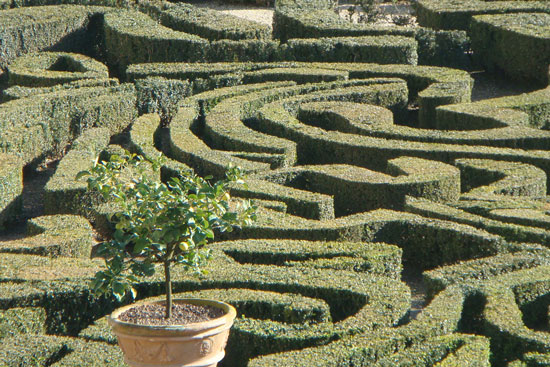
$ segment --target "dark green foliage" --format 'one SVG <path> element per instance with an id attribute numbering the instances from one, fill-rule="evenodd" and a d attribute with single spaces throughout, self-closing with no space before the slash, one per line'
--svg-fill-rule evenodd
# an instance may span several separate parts
<path id="1" fill-rule="evenodd" d="M 77 136 L 90 127 L 99 126 L 105 127 L 112 133 L 120 132 L 132 121 L 136 114 L 135 105 L 135 92 L 132 85 L 124 85 L 110 88 L 102 87 L 79 88 L 75 90 L 65 90 L 53 93 L 10 101 L 0 105 L 0 124 L 4 133 L 0 138 L 0 146 L 4 151 L 17 153 L 27 163 L 46 154 L 56 153 L 60 151 Z"/>
<path id="2" fill-rule="evenodd" d="M 102 78 L 98 79 L 87 79 L 79 80 L 50 87 L 38 87 L 36 88 L 32 87 L 12 86 L 2 91 L 2 102 L 5 102 L 16 99 L 30 97 L 36 95 L 60 91 L 68 89 L 73 89 L 85 87 L 114 87 L 119 85 L 118 80 L 113 78 Z"/>
<path id="3" fill-rule="evenodd" d="M 484 14 L 497 14 L 539 12 L 550 12 L 550 7 L 547 1 L 497 1 L 467 0 L 458 2 L 451 0 L 419 0 L 416 4 L 416 10 L 419 24 L 423 26 L 438 29 L 452 29 L 469 30 L 471 20 L 473 15 Z"/>
<path id="4" fill-rule="evenodd" d="M 191 93 L 191 86 L 189 82 L 180 80 L 168 79 L 160 77 L 151 77 L 135 81 L 137 97 L 138 114 L 153 113 L 158 113 L 164 121 L 170 121 L 175 113 L 178 105 L 184 97 L 188 97 Z"/>
<path id="5" fill-rule="evenodd" d="M 466 68 L 470 67 L 470 60 L 466 53 L 469 49 L 469 40 L 465 32 L 455 31 L 435 31 L 428 28 L 392 27 L 375 26 L 366 24 L 355 24 L 341 18 L 331 9 L 321 6 L 310 7 L 304 3 L 303 8 L 298 6 L 276 6 L 273 24 L 275 36 L 285 42 L 293 38 L 307 38 L 316 39 L 323 37 L 404 36 L 416 38 L 417 43 L 418 63 L 422 65 L 433 65 Z"/>
<path id="6" fill-rule="evenodd" d="M 411 352 L 422 350 L 430 351 L 435 344 L 440 344 L 452 350 L 465 344 L 458 342 L 463 337 L 459 334 L 449 334 L 456 330 L 466 296 L 459 288 L 451 287 L 440 294 L 426 307 L 424 313 L 419 315 L 417 319 L 404 326 L 388 329 L 382 329 L 377 333 L 360 335 L 334 342 L 323 346 L 282 353 L 268 355 L 252 360 L 249 365 L 258 366 L 289 365 L 300 361 L 309 366 L 341 366 L 347 364 L 361 366 L 374 365 L 378 360 L 381 364 L 385 357 L 390 362 L 392 357 L 399 359 L 399 355 L 404 356 Z M 487 342 L 485 338 L 476 337 L 482 347 L 478 351 L 464 357 L 482 361 L 487 359 Z M 431 363 L 446 357 L 445 353 L 438 356 L 432 356 Z M 413 363 L 418 357 L 411 361 L 405 357 L 403 362 Z M 448 337 L 436 338 L 443 335 Z M 427 348 L 423 347 L 425 343 Z"/>
<path id="7" fill-rule="evenodd" d="M 508 76 L 519 81 L 532 83 L 542 87 L 548 85 L 548 65 L 550 61 L 550 14 L 540 13 L 522 13 L 520 14 L 488 15 L 473 16 L 471 25 L 472 48 L 480 63 L 490 71 L 502 71 Z"/>
<path id="8" fill-rule="evenodd" d="M 46 314 L 43 308 L 30 307 L 28 308 L 13 308 L 6 310 L 0 310 L 0 340 L 10 337 L 16 337 L 23 334 L 43 334 L 45 331 Z"/>
<path id="9" fill-rule="evenodd" d="M 454 222 L 465 224 L 479 228 L 503 237 L 510 241 L 527 242 L 541 243 L 546 245 L 550 243 L 550 233 L 542 229 L 508 223 L 504 223 L 475 213 L 468 212 L 459 208 L 454 208 L 446 205 L 434 203 L 426 200 L 419 200 L 408 198 L 405 205 L 406 210 L 423 216 L 445 220 L 450 220 Z"/>
<path id="10" fill-rule="evenodd" d="M 81 339 L 41 335 L 42 336 L 30 335 L 14 338 L 7 338 L 3 340 L 3 347 L 0 353 L 0 363 L 6 367 L 41 366 L 70 367 L 75 366 L 91 366 L 95 367 L 104 366 L 123 367 L 128 366 L 124 362 L 119 348 L 104 343 L 92 342 L 88 342 Z"/>
<path id="11" fill-rule="evenodd" d="M 72 148 L 61 160 L 54 175 L 50 179 L 45 187 L 45 195 L 44 206 L 46 213 L 52 214 L 61 213 L 79 213 L 89 216 L 90 204 L 102 202 L 99 197 L 92 195 L 86 194 L 86 184 L 75 180 L 77 173 L 88 168 L 97 158 L 100 152 L 108 146 L 110 135 L 109 129 L 101 128 L 94 128 L 86 131 L 75 141 Z"/>
<path id="12" fill-rule="evenodd" d="M 413 38 L 398 36 L 364 36 L 362 37 L 346 37 L 299 39 L 289 39 L 285 51 L 286 55 L 285 59 L 294 61 L 353 62 L 366 62 L 382 64 L 409 64 L 416 65 L 418 59 L 416 43 Z"/>
<path id="13" fill-rule="evenodd" d="M 175 31 L 160 25 L 144 14 L 136 11 L 124 10 L 114 10 L 104 15 L 104 24 L 105 50 L 108 64 L 115 66 L 122 70 L 130 63 L 157 62 L 162 61 L 166 62 L 187 61 L 203 61 L 208 42 L 204 39 L 197 36 Z"/>
<path id="14" fill-rule="evenodd" d="M 324 269 L 350 270 L 387 276 L 396 279 L 400 278 L 401 266 L 401 256 L 402 250 L 395 246 L 377 243 L 341 242 L 322 242 L 279 240 L 245 240 L 232 242 L 221 242 L 217 247 L 240 264 L 273 264 L 281 266 L 303 266 Z"/>
<path id="15" fill-rule="evenodd" d="M 284 55 L 278 41 L 247 39 L 239 41 L 227 40 L 212 41 L 204 61 L 209 62 L 271 62 L 284 60 Z"/>
<path id="16" fill-rule="evenodd" d="M 30 254 L 54 257 L 62 256 L 86 258 L 90 257 L 93 243 L 92 228 L 87 220 L 81 217 L 70 215 L 56 215 L 37 217 L 29 220 L 27 224 L 27 233 L 30 237 L 23 240 L 18 240 L 6 241 L 0 245 L 0 252 Z"/>
<path id="17" fill-rule="evenodd" d="M 492 339 L 493 363 L 500 363 L 513 360 L 521 356 L 522 352 L 529 351 L 547 353 L 550 347 L 550 342 L 546 333 L 528 328 L 525 324 L 529 319 L 540 317 L 541 311 L 545 313 L 545 318 L 547 311 L 537 310 L 533 308 L 529 309 L 529 305 L 534 303 L 539 297 L 545 297 L 550 290 L 549 266 L 540 266 L 533 269 L 523 270 L 503 275 L 487 282 L 481 289 L 486 304 L 482 316 L 482 332 Z"/>
<path id="18" fill-rule="evenodd" d="M 87 31 L 91 15 L 95 13 L 96 9 L 82 6 L 70 5 L 59 5 L 61 6 L 38 7 L 13 9 L 0 13 L 0 33 L 2 40 L 0 47 L 0 69 L 3 69 L 17 57 L 25 53 L 41 51 L 47 49 L 77 52 L 84 52 L 91 46 L 91 42 L 88 38 Z"/>
<path id="19" fill-rule="evenodd" d="M 30 87 L 48 87 L 84 79 L 107 79 L 109 76 L 107 67 L 94 59 L 78 54 L 59 52 L 42 52 L 19 57 L 7 67 L 8 85 L 13 86 L 13 85 Z"/>
<path id="20" fill-rule="evenodd" d="M 23 161 L 14 155 L 6 154 L 0 154 L 0 231 L 5 224 L 11 221 L 20 214 L 22 204 L 20 196 L 23 189 Z"/>
<path id="21" fill-rule="evenodd" d="M 426 28 L 420 28 L 416 31 L 415 38 L 418 43 L 418 65 L 424 65 L 445 66 L 463 69 L 470 69 L 472 65 L 469 55 L 467 54 L 470 49 L 470 39 L 465 31 L 436 31 Z"/>
<path id="22" fill-rule="evenodd" d="M 183 32 L 197 35 L 203 38 L 210 40 L 230 39 L 233 40 L 256 39 L 271 39 L 271 28 L 262 24 L 212 10 L 193 6 L 189 4 L 179 3 L 161 13 L 161 23 L 165 26 Z"/>

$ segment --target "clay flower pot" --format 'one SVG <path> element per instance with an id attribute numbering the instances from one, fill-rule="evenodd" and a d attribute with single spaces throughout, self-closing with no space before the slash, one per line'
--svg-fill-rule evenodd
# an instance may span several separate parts
<path id="1" fill-rule="evenodd" d="M 181 367 L 185 366 L 204 367 L 215 367 L 220 360 L 225 356 L 225 347 L 231 327 L 236 316 L 236 310 L 230 305 L 219 301 L 199 299 L 179 299 L 172 302 L 214 306 L 225 310 L 224 315 L 218 318 L 203 322 L 184 325 L 152 326 L 140 325 L 124 322 L 118 319 L 120 314 L 135 306 L 135 304 L 123 307 L 116 310 L 109 316 L 108 321 L 118 339 L 119 345 L 123 352 L 127 364 L 132 367 L 149 367 L 158 366 Z M 162 303 L 165 301 L 158 301 L 150 303 Z"/>

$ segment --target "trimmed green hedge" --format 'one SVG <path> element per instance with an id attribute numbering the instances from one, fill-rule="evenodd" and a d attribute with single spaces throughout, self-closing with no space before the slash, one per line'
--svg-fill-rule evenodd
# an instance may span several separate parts
<path id="1" fill-rule="evenodd" d="M 144 14 L 125 10 L 106 12 L 104 16 L 104 31 L 106 54 L 109 65 L 116 66 L 121 73 L 129 63 L 161 62 L 236 61 L 271 62 L 285 60 L 372 62 L 385 63 L 403 63 L 416 65 L 418 57 L 416 49 L 418 45 L 413 38 L 401 36 L 392 36 L 306 39 L 291 39 L 287 44 L 281 45 L 276 41 L 265 39 L 249 39 L 237 40 L 225 39 L 209 42 L 205 39 L 160 25 Z M 167 12 L 173 12 L 178 7 L 171 7 Z M 179 28 L 178 24 L 173 25 L 165 20 L 166 24 Z M 148 31 L 137 31 L 137 28 Z"/>
<path id="2" fill-rule="evenodd" d="M 88 258 L 91 256 L 91 250 L 94 243 L 91 225 L 87 220 L 81 217 L 72 215 L 54 215 L 52 216 L 43 216 L 30 219 L 27 224 L 27 237 L 23 240 L 15 240 L 3 242 L 0 246 L 0 252 L 9 253 L 35 254 L 35 255 L 55 257 L 62 256 Z"/>
<path id="3" fill-rule="evenodd" d="M 454 130 L 491 129 L 509 127 L 513 126 L 516 136 L 528 139 L 524 145 L 526 149 L 543 149 L 546 145 L 545 141 L 548 137 L 548 133 L 538 131 L 538 140 L 532 131 L 525 128 L 532 128 L 546 130 L 550 129 L 549 121 L 550 111 L 550 88 L 547 88 L 515 96 L 510 96 L 483 100 L 471 103 L 453 104 L 437 107 L 436 112 L 436 125 L 438 129 Z M 509 131 L 505 136 L 514 137 Z"/>
<path id="4" fill-rule="evenodd" d="M 467 72 L 458 70 L 438 67 L 403 65 L 386 65 L 355 63 L 310 63 L 294 62 L 292 63 L 221 63 L 207 64 L 165 63 L 137 64 L 129 66 L 127 73 L 127 79 L 132 80 L 145 78 L 149 76 L 160 76 L 170 79 L 187 79 L 193 82 L 195 90 L 203 90 L 205 84 L 210 88 L 216 88 L 235 84 L 240 84 L 247 80 L 286 80 L 295 68 L 310 68 L 312 75 L 319 74 L 319 69 L 338 71 L 347 73 L 349 79 L 357 79 L 391 77 L 400 78 L 406 80 L 409 93 L 409 102 L 418 103 L 420 108 L 419 114 L 420 126 L 429 127 L 435 127 L 435 109 L 439 106 L 445 104 L 453 104 L 469 102 L 473 83 Z M 299 83 L 303 78 L 298 76 Z"/>
<path id="5" fill-rule="evenodd" d="M 105 79 L 109 77 L 109 73 L 107 67 L 101 63 L 93 59 L 83 55 L 63 52 L 41 52 L 22 56 L 18 58 L 7 67 L 8 86 L 14 85 L 32 87 L 47 87 L 83 79 Z"/>
<path id="6" fill-rule="evenodd" d="M 26 334 L 41 334 L 45 333 L 46 314 L 44 309 L 37 307 L 29 307 L 25 308 L 13 308 L 5 310 L 0 310 L 0 340 L 1 342 L 4 338 L 15 337 Z"/>
<path id="7" fill-rule="evenodd" d="M 0 353 L 0 363 L 4 366 L 10 367 L 29 366 L 40 366 L 65 367 L 82 366 L 97 367 L 102 366 L 123 367 L 127 367 L 119 348 L 106 343 L 90 342 L 81 339 L 46 335 L 26 335 L 17 337 L 3 339 L 3 347 Z"/>
<path id="8" fill-rule="evenodd" d="M 208 62 L 271 62 L 284 60 L 284 51 L 280 46 L 279 41 L 268 40 L 244 39 L 239 41 L 231 40 L 220 40 L 211 42 L 206 57 L 203 61 Z"/>
<path id="9" fill-rule="evenodd" d="M 406 213 L 380 209 L 371 212 L 351 215 L 321 222 L 274 211 L 263 208 L 258 208 L 258 221 L 253 225 L 243 227 L 239 230 L 232 233 L 231 238 L 295 239 L 325 241 L 359 241 L 363 240 L 378 241 L 396 244 L 403 248 L 404 252 L 403 258 L 423 269 L 473 258 L 494 255 L 509 248 L 502 238 L 474 228 L 470 226 L 438 220 L 430 219 Z"/>
<path id="10" fill-rule="evenodd" d="M 100 152 L 107 147 L 110 139 L 110 132 L 105 128 L 93 128 L 84 132 L 73 144 L 71 150 L 60 160 L 55 173 L 49 180 L 45 186 L 44 191 L 44 208 L 45 212 L 50 214 L 65 213 L 79 213 L 86 214 L 91 204 L 101 202 L 99 196 L 87 193 L 87 185 L 84 179 L 77 181 L 76 176 L 80 171 L 87 170 L 96 160 Z"/>
<path id="11" fill-rule="evenodd" d="M 550 138 L 550 134 L 530 127 L 504 126 L 499 128 L 461 131 L 444 131 L 433 129 L 420 129 L 393 123 L 393 115 L 382 117 L 381 112 L 369 106 L 358 104 L 333 104 L 330 108 L 322 104 L 325 115 L 321 116 L 320 112 L 310 110 L 306 113 L 299 109 L 298 119 L 309 124 L 313 124 L 326 130 L 336 130 L 342 132 L 403 141 L 415 141 L 431 143 L 444 143 L 476 146 L 480 145 L 487 146 L 503 146 L 515 148 L 530 148 L 537 147 L 542 150 L 548 144 L 546 140 Z M 398 122 L 406 122 L 406 117 L 402 118 L 397 115 Z M 336 109 L 331 112 L 331 108 Z M 369 120 L 368 124 L 365 119 Z"/>
<path id="12" fill-rule="evenodd" d="M 190 4 L 181 3 L 177 3 L 161 13 L 160 18 L 161 24 L 172 29 L 183 32 L 197 35 L 203 38 L 210 40 L 229 39 L 233 40 L 254 39 L 271 39 L 271 28 L 266 25 L 206 8 L 202 8 L 196 7 Z"/>
<path id="13" fill-rule="evenodd" d="M 550 245 L 550 232 L 539 228 L 525 226 L 509 223 L 504 223 L 500 221 L 488 218 L 486 213 L 482 215 L 466 211 L 468 207 L 460 209 L 461 206 L 466 206 L 473 205 L 481 207 L 486 212 L 492 210 L 486 208 L 483 201 L 467 201 L 457 203 L 458 208 L 432 202 L 427 200 L 411 198 L 406 198 L 404 209 L 410 212 L 427 217 L 451 221 L 472 226 L 503 237 L 509 241 L 540 243 L 546 245 Z M 490 201 L 488 205 L 494 205 L 496 201 Z"/>
<path id="14" fill-rule="evenodd" d="M 302 266 L 323 269 L 347 270 L 371 273 L 377 275 L 383 275 L 395 279 L 400 279 L 402 270 L 401 261 L 402 250 L 395 246 L 382 243 L 344 242 L 323 242 L 280 240 L 242 240 L 231 242 L 223 242 L 216 244 L 217 248 L 241 264 L 272 264 L 280 266 Z"/>
<path id="15" fill-rule="evenodd" d="M 489 217 L 493 219 L 509 223 L 513 223 L 526 226 L 541 228 L 546 230 L 550 230 L 550 216 L 544 210 L 526 209 L 494 209 L 489 212 Z"/>
<path id="16" fill-rule="evenodd" d="M 305 11 L 307 10 L 324 9 L 330 9 L 334 8 L 337 4 L 337 0 L 277 0 L 275 3 L 275 9 L 301 9 Z"/>
<path id="17" fill-rule="evenodd" d="M 465 0 L 458 2 L 451 0 L 419 0 L 416 4 L 416 11 L 419 24 L 426 27 L 438 29 L 457 29 L 468 30 L 473 15 L 484 14 L 505 14 L 509 13 L 550 12 L 550 6 L 547 1 L 495 1 L 473 0 Z"/>
<path id="18" fill-rule="evenodd" d="M 332 340 L 394 325 L 406 314 L 409 303 L 409 290 L 403 283 L 392 278 L 398 269 L 370 269 L 366 266 L 352 271 L 339 270 L 339 265 L 334 256 L 352 254 L 322 249 L 322 244 L 316 244 L 320 251 L 335 260 L 332 266 L 313 267 L 307 259 L 288 257 L 295 260 L 283 267 L 266 264 L 240 264 L 227 255 L 225 251 L 246 256 L 250 247 L 228 242 L 215 249 L 214 260 L 208 264 L 207 270 L 217 269 L 200 280 L 178 268 L 174 268 L 174 292 L 204 289 L 219 288 L 219 291 L 205 291 L 198 295 L 234 299 L 245 318 L 238 320 L 239 327 L 234 330 L 227 360 L 240 361 L 232 365 L 241 365 L 251 356 L 303 346 L 326 343 Z M 8 283 L 2 283 L 2 302 L 8 302 L 9 307 L 27 307 L 31 305 L 40 305 L 45 308 L 48 318 L 48 330 L 59 330 L 65 328 L 73 332 L 91 321 L 98 312 L 109 312 L 116 302 L 90 298 L 86 290 L 86 283 L 98 268 L 99 261 L 87 261 L 79 259 L 52 259 L 26 255 L 6 255 L 0 259 L 4 279 L 19 279 L 19 288 L 8 289 Z M 375 245 L 365 245 L 364 252 L 353 256 L 357 260 L 362 259 L 368 263 L 381 263 L 382 257 L 389 256 L 398 267 L 400 251 L 394 247 Z M 140 284 L 140 298 L 158 294 L 162 289 L 161 275 Z M 81 336 L 89 339 L 102 340 L 109 335 L 96 327 L 82 332 Z M 295 242 L 289 242 L 289 248 L 280 250 L 283 257 L 293 247 L 299 251 Z M 344 266 L 349 261 L 347 256 L 341 256 Z M 372 275 L 375 271 L 389 276 Z M 333 282 L 323 282 L 329 275 Z M 254 292 L 249 289 L 261 290 L 270 292 Z M 348 244 L 350 251 L 354 244 Z"/>
<path id="19" fill-rule="evenodd" d="M 305 3 L 301 6 L 284 6 L 280 4 L 276 4 L 273 21 L 274 35 L 284 43 L 293 38 L 347 37 L 382 36 L 402 36 L 413 37 L 417 43 L 418 63 L 424 65 L 448 66 L 462 68 L 470 67 L 471 62 L 467 53 L 470 48 L 470 41 L 465 31 L 435 31 L 431 29 L 421 27 L 415 28 L 395 26 L 390 27 L 384 26 L 374 26 L 366 24 L 355 24 L 343 19 L 334 11 L 332 6 L 311 6 Z"/>
<path id="20" fill-rule="evenodd" d="M 462 316 L 463 305 L 469 299 L 459 287 L 451 287 L 438 295 L 415 320 L 411 320 L 407 325 L 388 329 L 382 329 L 377 332 L 364 334 L 344 339 L 322 346 L 293 351 L 262 356 L 251 361 L 248 366 L 283 366 L 290 365 L 317 366 L 321 367 L 349 365 L 360 366 L 370 366 L 396 353 L 401 353 L 406 355 L 407 351 L 422 349 L 424 342 L 429 346 L 433 343 L 433 337 L 449 335 L 443 339 L 456 342 L 456 338 L 461 338 L 461 334 L 450 334 L 457 330 Z M 468 358 L 483 360 L 487 356 L 486 347 L 473 353 Z M 478 337 L 482 344 L 486 345 L 486 340 Z"/>
<path id="21" fill-rule="evenodd" d="M 324 220 L 335 219 L 334 200 L 331 196 L 319 193 L 297 189 L 262 180 L 256 180 L 252 178 L 248 180 L 249 184 L 247 188 L 237 186 L 231 187 L 231 193 L 246 198 L 257 200 L 275 200 L 279 202 L 283 202 L 286 206 L 285 213 L 309 219 Z"/>
<path id="22" fill-rule="evenodd" d="M 357 167 L 346 165 L 303 166 L 283 170 L 279 170 L 275 173 L 257 174 L 253 178 L 291 187 L 298 190 L 291 196 L 292 190 L 287 194 L 278 190 L 271 190 L 273 184 L 265 188 L 263 183 L 254 181 L 255 186 L 249 185 L 249 189 L 240 189 L 240 193 L 247 192 L 246 196 L 255 197 L 256 191 L 265 192 L 272 192 L 273 198 L 287 202 L 286 197 L 299 196 L 300 190 L 318 192 L 333 198 L 335 215 L 339 217 L 384 207 L 398 209 L 402 206 L 406 195 L 416 195 L 430 198 L 437 201 L 457 201 L 459 194 L 459 171 L 451 166 L 435 162 L 403 157 L 388 162 L 388 174 L 372 171 Z M 283 196 L 277 197 L 275 191 L 280 191 Z"/>
<path id="23" fill-rule="evenodd" d="M 5 224 L 13 221 L 20 213 L 22 209 L 21 195 L 23 190 L 23 162 L 17 157 L 13 155 L 0 153 L 0 230 L 3 229 Z"/>
<path id="24" fill-rule="evenodd" d="M 463 198 L 468 199 L 493 199 L 500 195 L 528 197 L 531 198 L 544 198 L 547 192 L 546 175 L 544 171 L 531 165 L 514 162 L 507 162 L 479 159 L 457 159 L 454 164 L 461 170 L 461 182 Z"/>
<path id="25" fill-rule="evenodd" d="M 2 102 L 6 102 L 11 100 L 29 97 L 36 95 L 45 94 L 70 89 L 74 89 L 86 87 L 115 87 L 119 85 L 118 79 L 112 78 L 102 78 L 100 79 L 85 79 L 54 86 L 50 87 L 40 87 L 36 88 L 30 87 L 13 86 L 3 90 L 2 93 Z"/>
<path id="26" fill-rule="evenodd" d="M 512 160 L 530 164 L 542 169 L 546 172 L 550 172 L 549 157 L 547 151 L 527 151 L 498 148 L 435 143 L 428 143 L 377 138 L 346 134 L 334 131 L 322 131 L 317 128 L 309 126 L 297 120 L 292 113 L 287 111 L 280 102 L 265 105 L 258 110 L 255 129 L 295 141 L 298 145 L 298 161 L 303 164 L 340 162 L 363 166 L 370 169 L 383 170 L 385 161 L 400 156 L 405 155 L 428 159 L 444 161 L 451 163 L 458 158 L 479 158 L 499 160 Z"/>
<path id="27" fill-rule="evenodd" d="M 0 12 L 0 36 L 2 40 L 0 47 L 0 69 L 5 69 L 5 67 L 22 54 L 50 49 L 77 52 L 86 51 L 91 45 L 87 31 L 91 16 L 98 11 L 94 8 L 74 5 L 60 5 L 58 6 L 49 6 L 13 9 Z"/>
<path id="28" fill-rule="evenodd" d="M 540 266 L 535 268 L 518 271 L 495 278 L 484 285 L 481 290 L 485 303 L 482 315 L 482 332 L 491 338 L 493 356 L 492 354 L 493 363 L 502 363 L 502 361 L 510 361 L 520 357 L 523 352 L 528 351 L 546 353 L 550 352 L 550 339 L 547 333 L 531 329 L 526 326 L 527 323 L 540 325 L 541 316 L 547 318 L 547 306 L 543 311 L 540 306 L 544 307 L 544 302 L 540 303 L 535 302 L 540 297 L 545 298 L 550 291 L 550 266 Z"/>
<path id="29" fill-rule="evenodd" d="M 490 71 L 502 71 L 508 76 L 516 80 L 545 87 L 549 84 L 548 73 L 548 66 L 550 62 L 550 14 L 542 13 L 521 13 L 519 14 L 481 15 L 472 17 L 471 28 L 472 48 L 480 63 Z"/>
<path id="30" fill-rule="evenodd" d="M 428 365 L 445 366 L 483 366 L 487 367 L 491 366 L 489 358 L 490 356 L 490 347 L 489 340 L 481 336 L 462 335 L 456 334 L 426 340 L 420 345 L 412 347 L 400 352 L 396 353 L 377 362 L 375 366 L 380 367 L 401 366 L 405 365 L 410 366 L 424 366 Z"/>
<path id="31" fill-rule="evenodd" d="M 107 127 L 111 133 L 120 132 L 130 124 L 136 115 L 136 102 L 135 91 L 132 85 L 125 84 L 118 87 L 90 87 L 64 90 L 52 93 L 9 101 L 0 105 L 0 127 L 4 133 L 0 138 L 0 146 L 4 151 L 16 153 L 27 163 L 48 154 L 58 153 L 77 136 L 90 127 Z"/>
<path id="32" fill-rule="evenodd" d="M 204 130 L 204 138 L 213 147 L 218 149 L 261 153 L 284 154 L 284 166 L 291 166 L 297 161 L 297 148 L 291 136 L 281 136 L 277 138 L 259 133 L 244 125 L 242 120 L 246 120 L 254 117 L 254 112 L 266 102 L 296 95 L 298 100 L 305 99 L 309 101 L 326 100 L 345 101 L 349 100 L 366 103 L 375 102 L 390 108 L 398 113 L 405 108 L 407 91 L 404 83 L 397 80 L 387 79 L 374 80 L 309 84 L 301 86 L 274 89 L 247 95 L 232 97 L 220 102 L 205 115 Z M 307 97 L 299 96 L 304 93 Z"/>
<path id="33" fill-rule="evenodd" d="M 299 84 L 325 82 L 348 79 L 348 73 L 344 71 L 327 69 L 304 67 L 296 67 L 294 68 L 269 68 L 251 71 L 247 71 L 243 72 L 242 81 L 244 84 L 268 82 L 271 81 L 285 81 L 283 80 L 293 81 Z"/>
<path id="34" fill-rule="evenodd" d="M 126 66 L 132 63 L 179 61 L 203 61 L 208 44 L 206 40 L 197 36 L 175 31 L 160 25 L 146 15 L 137 11 L 129 10 L 115 10 L 105 13 L 103 21 L 106 57 L 109 65 L 116 65 L 120 70 L 124 70 Z"/>
<path id="35" fill-rule="evenodd" d="M 453 284 L 463 284 L 472 282 L 477 283 L 488 280 L 497 276 L 517 271 L 523 269 L 530 269 L 545 265 L 550 265 L 548 249 L 540 248 L 534 251 L 519 251 L 514 253 L 502 254 L 486 258 L 470 260 L 453 265 L 449 265 L 424 272 L 423 276 L 427 289 L 428 298 L 432 298 L 434 295 Z"/>
<path id="36" fill-rule="evenodd" d="M 160 155 L 161 152 L 156 148 L 156 141 L 158 141 L 158 131 L 161 126 L 161 118 L 156 114 L 147 114 L 139 117 L 132 125 L 130 131 L 130 138 L 129 147 L 130 151 L 143 156 L 147 159 L 157 159 Z M 184 164 L 166 157 L 161 168 L 161 179 L 166 182 L 169 177 L 176 176 L 178 175 L 180 171 L 188 171 L 191 169 Z"/>
<path id="37" fill-rule="evenodd" d="M 179 108 L 170 125 L 169 147 L 171 157 L 190 166 L 200 175 L 210 174 L 223 178 L 227 165 L 232 164 L 237 165 L 249 172 L 269 169 L 270 165 L 266 163 L 249 161 L 211 148 L 194 134 L 201 109 L 208 109 L 209 103 L 215 104 L 224 99 L 236 95 L 241 95 L 270 88 L 291 85 L 289 82 L 254 84 L 246 86 L 219 89 L 215 91 L 203 93 L 192 97 L 187 102 L 188 106 Z"/>
<path id="38" fill-rule="evenodd" d="M 166 79 L 162 77 L 149 77 L 144 79 L 136 80 L 135 84 L 137 96 L 137 106 L 139 114 L 154 113 L 158 113 L 165 122 L 170 121 L 177 110 L 177 106 L 183 98 L 191 95 L 192 91 L 192 85 L 188 81 L 182 80 Z"/>
<path id="39" fill-rule="evenodd" d="M 285 59 L 293 61 L 328 62 L 360 62 L 384 64 L 407 64 L 416 65 L 418 60 L 417 45 L 413 38 L 401 36 L 364 36 L 360 37 L 345 37 L 289 39 L 286 45 L 285 52 Z"/>

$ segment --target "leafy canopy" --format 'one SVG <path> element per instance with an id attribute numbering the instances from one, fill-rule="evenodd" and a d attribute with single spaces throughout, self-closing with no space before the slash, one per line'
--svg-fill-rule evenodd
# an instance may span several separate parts
<path id="1" fill-rule="evenodd" d="M 88 189 L 98 192 L 105 200 L 113 202 L 120 210 L 115 213 L 112 219 L 115 224 L 115 230 L 112 239 L 99 244 L 97 254 L 105 259 L 106 269 L 97 273 L 92 283 L 92 287 L 97 294 L 111 292 L 120 300 L 129 292 L 135 298 L 136 292 L 132 285 L 138 281 L 138 277 L 154 275 L 157 264 L 165 263 L 165 280 L 170 282 L 168 270 L 171 264 L 179 264 L 196 273 L 204 273 L 202 267 L 212 254 L 206 246 L 208 242 L 214 239 L 216 231 L 231 231 L 235 225 L 250 224 L 255 218 L 255 207 L 248 201 L 232 202 L 229 193 L 230 183 L 244 184 L 241 171 L 238 167 L 229 168 L 224 179 L 211 183 L 211 177 L 202 178 L 191 172 L 181 172 L 178 177 L 173 177 L 166 183 L 154 178 L 150 171 L 158 173 L 163 159 L 146 161 L 142 156 L 126 153 L 124 156 L 112 155 L 110 160 L 98 162 L 89 170 L 80 172 L 76 179 L 87 177 Z"/>

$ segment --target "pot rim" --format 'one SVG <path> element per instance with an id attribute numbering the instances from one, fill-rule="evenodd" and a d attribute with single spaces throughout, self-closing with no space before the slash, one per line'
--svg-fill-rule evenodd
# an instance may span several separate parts
<path id="1" fill-rule="evenodd" d="M 180 298 L 173 300 L 173 303 L 187 303 L 201 305 L 207 305 L 219 308 L 225 311 L 223 315 L 217 318 L 206 321 L 186 324 L 162 325 L 143 325 L 122 321 L 118 318 L 120 314 L 134 307 L 146 304 L 150 304 L 165 303 L 165 300 L 147 301 L 141 301 L 121 307 L 112 312 L 108 317 L 108 323 L 114 328 L 121 328 L 127 331 L 135 330 L 139 335 L 140 332 L 151 331 L 181 333 L 185 333 L 191 331 L 197 332 L 206 331 L 216 328 L 229 323 L 229 328 L 232 324 L 236 316 L 236 311 L 234 307 L 224 302 L 216 300 L 196 298 Z"/>

